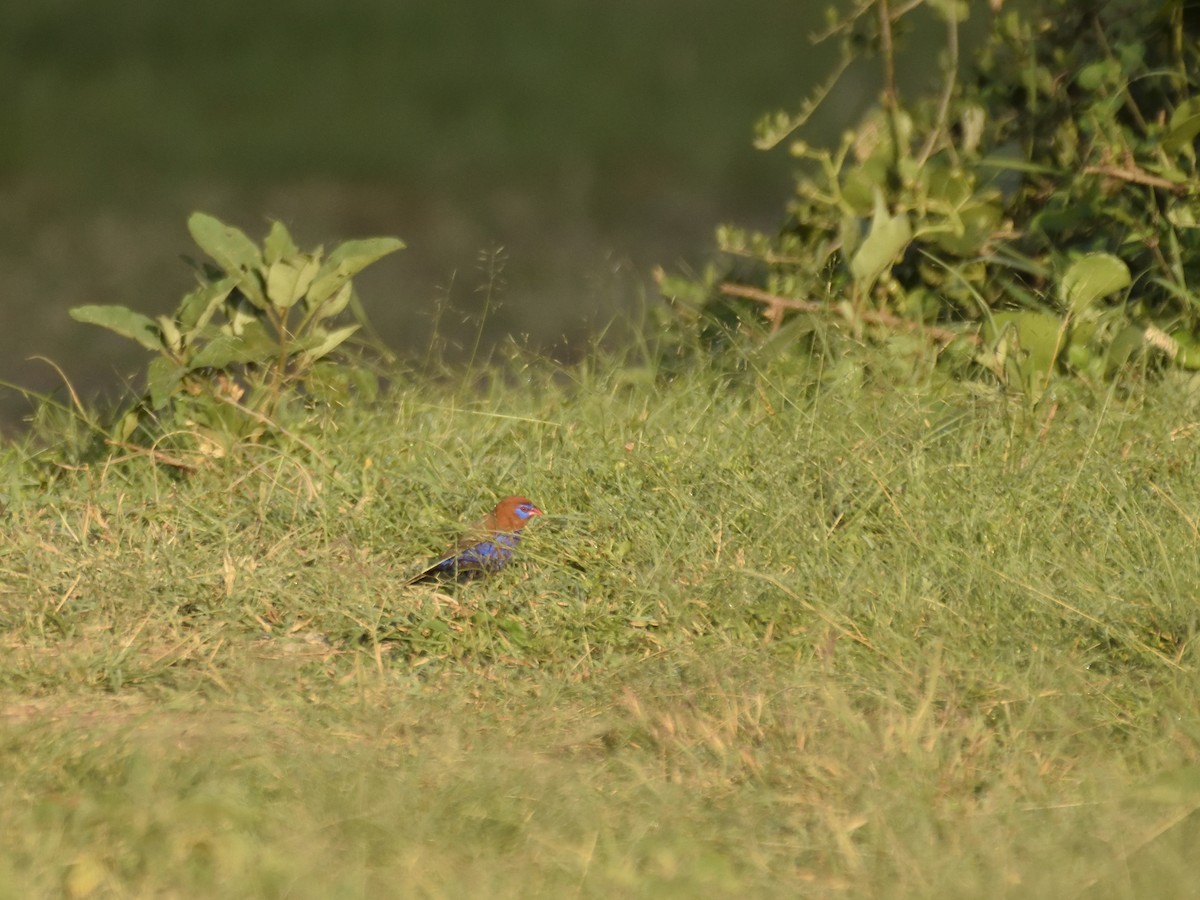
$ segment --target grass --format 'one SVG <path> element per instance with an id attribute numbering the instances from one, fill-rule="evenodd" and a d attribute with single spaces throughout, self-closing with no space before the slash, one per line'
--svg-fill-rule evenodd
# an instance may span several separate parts
<path id="1" fill-rule="evenodd" d="M 316 453 L 254 446 L 183 477 L 144 458 L 65 465 L 71 446 L 41 449 L 31 440 L 2 448 L 0 482 L 7 536 L 0 548 L 0 805 L 0 896 L 583 897 L 877 896 L 1166 897 L 1191 895 L 1200 806 L 1197 621 L 1200 402 L 1190 379 L 1170 375 L 1128 397 L 1089 394 L 1034 412 L 993 390 L 922 374 L 907 381 L 878 375 L 886 360 L 867 351 L 829 373 L 765 347 L 732 360 L 676 368 L 595 354 L 572 368 L 555 367 L 519 353 L 470 382 L 417 378 L 396 384 L 379 406 L 317 410 L 303 428 Z M 444 592 L 403 586 L 405 575 L 499 496 L 519 489 L 549 512 L 528 531 L 516 564 L 492 580 Z"/>

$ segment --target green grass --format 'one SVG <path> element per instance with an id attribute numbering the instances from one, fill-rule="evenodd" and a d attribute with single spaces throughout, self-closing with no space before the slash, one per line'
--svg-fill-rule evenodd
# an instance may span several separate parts
<path id="1" fill-rule="evenodd" d="M 650 363 L 596 357 L 564 370 L 518 354 L 484 379 L 400 382 L 378 407 L 321 410 L 299 428 L 317 452 L 253 447 L 183 477 L 144 458 L 63 465 L 70 452 L 11 443 L 0 456 L 5 539 L 0 546 L 0 806 L 0 896 L 836 897 L 1172 897 L 1192 894 L 1200 803 L 1197 624 L 1200 399 L 1191 380 L 1171 375 L 1129 397 L 1094 395 L 1031 412 L 991 389 L 918 376 L 911 385 L 877 375 L 883 360 L 868 353 L 827 373 L 765 349 L 735 361 L 663 372 Z M 499 496 L 520 489 L 549 513 L 529 530 L 516 564 L 494 579 L 444 593 L 404 586 L 404 575 Z"/>

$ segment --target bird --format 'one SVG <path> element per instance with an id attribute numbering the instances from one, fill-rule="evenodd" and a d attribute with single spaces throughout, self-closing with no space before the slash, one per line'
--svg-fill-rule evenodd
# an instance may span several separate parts
<path id="1" fill-rule="evenodd" d="M 513 550 L 519 542 L 521 532 L 534 517 L 544 514 L 528 497 L 514 495 L 503 498 L 488 515 L 449 549 L 447 555 L 423 569 L 405 583 L 410 585 L 445 579 L 461 581 L 496 572 L 511 560 Z"/>

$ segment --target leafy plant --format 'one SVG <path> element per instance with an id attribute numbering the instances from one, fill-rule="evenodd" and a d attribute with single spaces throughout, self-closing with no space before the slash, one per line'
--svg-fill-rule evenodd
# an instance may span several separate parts
<path id="1" fill-rule="evenodd" d="M 774 236 L 723 226 L 717 236 L 725 258 L 741 261 L 731 277 L 712 267 L 701 281 L 662 277 L 663 292 L 708 319 L 733 305 L 741 316 L 748 300 L 776 329 L 789 314 L 847 322 L 860 335 L 913 331 L 925 334 L 951 358 L 973 360 L 1038 397 L 1063 370 L 1091 379 L 1105 379 L 1148 350 L 1188 368 L 1200 368 L 1200 212 L 1195 140 L 1200 131 L 1200 21 L 1177 0 L 1154 4 L 1123 0 L 1081 4 L 1068 0 L 1047 0 L 996 9 L 989 34 L 968 68 L 960 61 L 959 28 L 973 5 L 945 0 L 893 4 L 886 0 L 866 0 L 841 13 L 831 8 L 824 38 L 840 40 L 842 62 L 797 114 L 775 113 L 760 121 L 755 144 L 765 150 L 786 143 L 801 165 L 786 227 Z M 795 138 L 846 69 L 868 56 L 882 61 L 880 103 L 831 150 Z M 919 8 L 932 13 L 945 29 L 940 91 L 911 104 L 902 101 L 895 76 L 907 21 Z"/>
<path id="2" fill-rule="evenodd" d="M 134 340 L 157 355 L 148 365 L 145 396 L 120 419 L 115 436 L 122 442 L 156 422 L 153 432 L 181 432 L 202 437 L 204 446 L 223 448 L 232 440 L 259 437 L 286 399 L 348 379 L 369 390 L 375 382 L 358 367 L 346 365 L 345 344 L 366 322 L 351 279 L 366 266 L 405 246 L 391 237 L 346 241 L 325 257 L 322 248 L 301 252 L 282 223 L 274 221 L 260 249 L 241 231 L 204 213 L 193 213 L 187 225 L 197 245 L 216 263 L 200 267 L 200 285 L 183 298 L 174 314 L 150 317 L 120 305 L 76 306 L 70 313 L 78 321 L 98 325 Z M 356 321 L 338 324 L 349 311 Z"/>

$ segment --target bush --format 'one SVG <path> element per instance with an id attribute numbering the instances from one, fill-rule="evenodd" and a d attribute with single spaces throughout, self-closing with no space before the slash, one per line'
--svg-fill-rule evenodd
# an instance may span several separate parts
<path id="1" fill-rule="evenodd" d="M 1200 277 L 1200 217 L 1195 142 L 1200 129 L 1200 97 L 1193 97 L 1200 58 L 1200 19 L 1177 2 L 1045 0 L 995 12 L 989 34 L 969 66 L 961 65 L 958 33 L 969 4 L 930 0 L 894 9 L 888 0 L 872 0 L 841 14 L 831 8 L 825 39 L 840 40 L 842 63 L 796 116 L 778 112 L 759 122 L 756 144 L 765 150 L 785 143 L 802 163 L 784 229 L 773 236 L 725 226 L 717 234 L 724 258 L 739 261 L 734 275 L 713 265 L 701 280 L 661 277 L 663 292 L 708 324 L 732 313 L 744 322 L 750 306 L 776 330 L 787 315 L 850 324 L 857 336 L 919 332 L 950 359 L 967 359 L 1039 398 L 1065 372 L 1100 382 L 1136 363 L 1164 360 L 1200 369 L 1200 303 L 1191 287 Z M 882 62 L 881 102 L 830 150 L 794 138 L 847 67 L 866 56 Z M 946 28 L 940 91 L 911 103 L 902 101 L 894 77 L 902 20 L 921 6 L 934 13 Z"/>
<path id="2" fill-rule="evenodd" d="M 199 267 L 200 285 L 184 297 L 173 316 L 150 317 L 121 306 L 81 306 L 70 311 L 76 320 L 98 325 L 130 338 L 158 355 L 148 365 L 145 394 L 121 416 L 112 437 L 120 443 L 139 435 L 156 443 L 162 441 L 222 453 L 233 441 L 255 439 L 278 430 L 272 420 L 284 402 L 303 393 L 355 386 L 373 391 L 374 377 L 343 354 L 345 344 L 366 321 L 350 280 L 362 269 L 405 245 L 394 237 L 347 241 L 325 257 L 321 248 L 301 253 L 283 224 L 274 222 L 260 249 L 244 233 L 205 214 L 194 213 L 187 224 L 195 242 L 216 262 Z M 335 324 L 348 310 L 357 321 Z"/>

